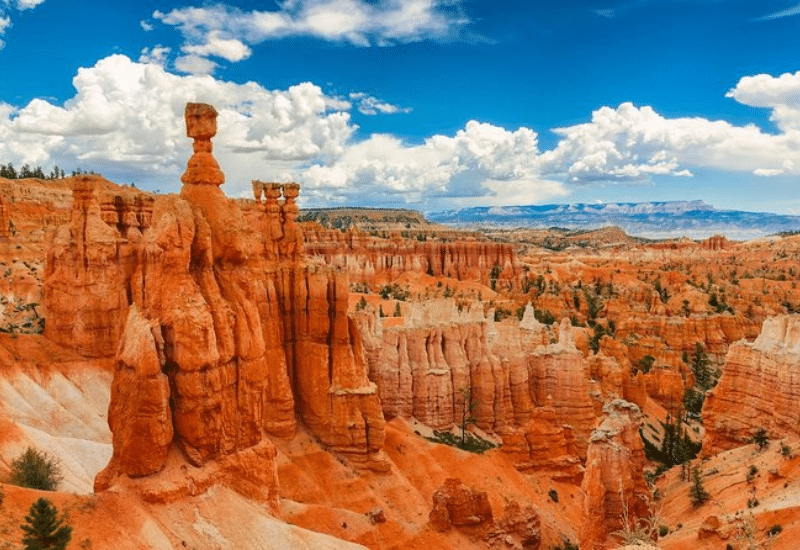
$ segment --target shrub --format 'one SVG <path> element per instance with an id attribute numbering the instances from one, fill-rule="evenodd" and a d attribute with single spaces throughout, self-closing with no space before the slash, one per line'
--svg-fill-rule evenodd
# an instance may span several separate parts
<path id="1" fill-rule="evenodd" d="M 776 524 L 772 526 L 767 530 L 767 534 L 769 537 L 773 537 L 782 532 L 782 527 L 780 524 Z"/>
<path id="2" fill-rule="evenodd" d="M 455 447 L 472 453 L 481 454 L 496 447 L 492 442 L 485 440 L 467 431 L 463 438 L 447 431 L 442 431 L 434 430 L 433 437 L 425 438 L 430 441 Z"/>
<path id="3" fill-rule="evenodd" d="M 648 354 L 642 357 L 638 362 L 638 369 L 644 373 L 648 373 L 654 365 L 655 359 L 653 356 Z"/>
<path id="4" fill-rule="evenodd" d="M 22 540 L 25 550 L 64 550 L 71 539 L 72 529 L 69 525 L 63 525 L 64 518 L 57 518 L 57 508 L 48 500 L 40 497 L 31 507 L 29 513 L 25 518 L 25 523 L 20 526 L 25 535 Z"/>
<path id="5" fill-rule="evenodd" d="M 751 465 L 748 470 L 746 477 L 747 482 L 750 483 L 753 481 L 758 472 L 758 468 L 754 465 Z"/>
<path id="6" fill-rule="evenodd" d="M 752 438 L 752 442 L 758 446 L 760 450 L 764 449 L 769 446 L 769 441 L 766 430 L 763 428 L 759 428 L 754 434 Z"/>
<path id="7" fill-rule="evenodd" d="M 21 455 L 11 462 L 11 475 L 9 483 L 14 485 L 41 490 L 54 491 L 62 478 L 60 466 L 57 461 L 45 453 L 30 447 Z"/>
<path id="8" fill-rule="evenodd" d="M 557 503 L 559 502 L 559 496 L 556 490 L 554 489 L 550 489 L 548 493 L 549 498 L 554 502 Z"/>
<path id="9" fill-rule="evenodd" d="M 792 450 L 790 446 L 784 443 L 781 443 L 780 452 L 783 457 L 791 458 L 792 454 Z"/>
<path id="10" fill-rule="evenodd" d="M 534 317 L 541 323 L 546 325 L 550 325 L 555 324 L 557 320 L 554 314 L 549 310 L 544 310 L 534 309 Z"/>
<path id="11" fill-rule="evenodd" d="M 658 529 L 658 533 L 659 537 L 665 537 L 669 532 L 669 528 L 667 525 L 661 524 Z"/>

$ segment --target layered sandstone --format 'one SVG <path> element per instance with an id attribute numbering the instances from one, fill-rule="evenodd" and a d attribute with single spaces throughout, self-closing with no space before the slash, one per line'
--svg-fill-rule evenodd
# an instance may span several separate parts
<path id="1" fill-rule="evenodd" d="M 524 343 L 524 348 L 527 352 L 527 363 L 532 402 L 537 407 L 554 407 L 556 415 L 562 422 L 570 437 L 574 440 L 575 449 L 577 456 L 585 456 L 588 444 L 589 436 L 596 423 L 595 409 L 589 394 L 590 389 L 587 379 L 588 366 L 583 354 L 576 348 L 573 330 L 568 319 L 564 319 L 559 326 L 558 343 L 539 346 L 536 338 L 531 342 Z"/>
<path id="2" fill-rule="evenodd" d="M 73 180 L 73 202 L 69 224 L 63 225 L 52 235 L 48 244 L 44 279 L 43 300 L 47 315 L 45 335 L 52 340 L 75 349 L 81 354 L 92 357 L 113 356 L 127 315 L 130 287 L 126 276 L 133 261 L 132 252 L 120 239 L 118 233 L 103 221 L 100 206 L 95 193 L 97 182 L 96 177 L 84 176 Z"/>
<path id="3" fill-rule="evenodd" d="M 706 432 L 703 442 L 703 455 L 708 456 L 749 442 L 757 430 L 765 429 L 770 439 L 794 436 L 800 431 L 800 373 L 800 315 L 784 315 L 765 320 L 760 334 L 754 342 L 740 341 L 730 347 L 722 371 L 722 375 L 716 387 L 708 394 L 703 410 L 703 415 Z"/>
<path id="4" fill-rule="evenodd" d="M 401 323 L 365 312 L 359 318 L 372 380 L 377 384 L 385 417 L 415 418 L 437 429 L 447 429 L 464 424 L 466 398 L 473 402 L 472 418 L 480 429 L 503 436 L 503 448 L 520 469 L 552 471 L 559 479 L 576 480 L 580 477 L 579 457 L 585 456 L 588 438 L 596 420 L 586 377 L 587 363 L 573 342 L 573 333 L 568 321 L 560 326 L 558 343 L 549 345 L 552 335 L 549 328 L 535 321 L 531 312 L 520 322 L 513 318 L 494 323 L 492 310 L 485 316 L 479 303 L 459 311 L 452 300 L 434 300 L 425 303 L 408 305 Z"/>
<path id="5" fill-rule="evenodd" d="M 457 478 L 448 478 L 442 487 L 433 494 L 433 504 L 429 517 L 432 527 L 438 531 L 447 531 L 453 527 L 472 526 L 492 521 L 493 516 L 486 492 L 474 490 L 464 484 Z"/>
<path id="6" fill-rule="evenodd" d="M 355 231 L 344 233 L 333 230 L 319 230 L 306 232 L 305 250 L 308 255 L 320 257 L 329 265 L 348 271 L 352 280 L 374 283 L 385 283 L 393 280 L 403 273 L 412 272 L 456 279 L 478 281 L 488 284 L 494 279 L 510 283 L 520 275 L 521 269 L 511 245 L 487 241 L 465 240 L 450 242 L 406 240 L 398 236 L 392 239 L 385 239 Z"/>
<path id="7" fill-rule="evenodd" d="M 97 481 L 98 490 L 110 486 L 117 475 L 141 476 L 160 472 L 174 443 L 195 467 L 266 443 L 265 434 L 282 437 L 295 433 L 295 413 L 325 446 L 367 468 L 386 469 L 381 453 L 384 423 L 375 385 L 369 381 L 359 334 L 347 316 L 348 286 L 346 275 L 303 261 L 302 234 L 296 223 L 298 184 L 254 184 L 258 215 L 246 220 L 238 206 L 218 189 L 225 179 L 212 155 L 211 138 L 216 130 L 216 113 L 210 105 L 187 105 L 187 135 L 195 139 L 194 154 L 188 164 L 180 196 L 158 197 L 146 222 L 133 215 L 104 219 L 89 178 L 77 181 L 71 224 L 59 229 L 49 251 L 45 294 L 48 311 L 47 335 L 59 342 L 76 344 L 84 354 L 107 355 L 110 348 L 118 350 L 108 420 L 114 436 L 114 457 Z"/>
<path id="8" fill-rule="evenodd" d="M 620 541 L 612 534 L 627 528 L 635 528 L 639 520 L 648 517 L 650 492 L 643 476 L 643 471 L 646 461 L 639 431 L 641 412 L 636 405 L 620 400 L 606 404 L 604 411 L 606 415 L 599 426 L 592 432 L 586 460 L 586 469 L 582 484 L 584 516 L 580 531 L 580 547 L 589 550 L 598 550 L 615 547 Z"/>
<path id="9" fill-rule="evenodd" d="M 476 404 L 474 415 L 478 426 L 490 430 L 514 421 L 510 380 L 499 359 L 492 353 L 489 343 L 491 327 L 480 306 L 460 311 L 452 300 L 436 300 L 410 306 L 400 325 L 384 326 L 384 319 L 377 316 L 368 317 L 361 323 L 370 367 L 370 378 L 378 385 L 384 412 L 387 418 L 398 416 L 406 418 L 414 417 L 435 428 L 447 428 L 462 423 L 462 403 L 465 397 L 471 397 Z M 521 393 L 526 393 L 526 388 L 520 387 Z"/>

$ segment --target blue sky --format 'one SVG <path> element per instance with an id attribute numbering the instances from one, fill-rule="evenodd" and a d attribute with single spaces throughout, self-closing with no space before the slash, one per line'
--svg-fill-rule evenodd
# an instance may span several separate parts
<path id="1" fill-rule="evenodd" d="M 0 162 L 97 170 L 113 180 L 163 192 L 176 192 L 191 147 L 183 132 L 182 109 L 187 101 L 210 101 L 221 112 L 214 152 L 227 176 L 226 193 L 247 197 L 250 179 L 301 181 L 305 206 L 344 205 L 405 206 L 426 210 L 478 205 L 702 199 L 720 208 L 800 213 L 800 5 L 797 0 L 553 0 L 524 2 L 471 0 L 293 0 L 262 2 L 195 3 L 152 0 L 119 3 L 57 0 L 0 0 Z"/>

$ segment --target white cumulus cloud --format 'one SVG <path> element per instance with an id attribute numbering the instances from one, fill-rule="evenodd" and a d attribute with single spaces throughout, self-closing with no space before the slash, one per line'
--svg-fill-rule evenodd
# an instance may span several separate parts
<path id="1" fill-rule="evenodd" d="M 545 174 L 560 174 L 575 183 L 588 183 L 596 181 L 646 181 L 653 175 L 689 176 L 692 168 L 710 168 L 719 170 L 749 172 L 779 169 L 786 172 L 786 160 L 794 161 L 792 165 L 800 166 L 800 134 L 792 130 L 773 135 L 765 133 L 754 125 L 736 126 L 724 121 L 712 121 L 698 117 L 669 119 L 661 116 L 648 106 L 637 107 L 630 103 L 624 103 L 617 108 L 603 107 L 593 112 L 591 122 L 553 130 L 562 138 L 554 149 L 541 154 L 541 171 Z M 773 116 L 786 121 L 786 115 L 777 115 L 779 105 L 763 96 L 765 105 L 773 108 Z"/>
<path id="2" fill-rule="evenodd" d="M 307 82 L 282 90 L 270 91 L 254 83 L 238 84 L 216 80 L 208 76 L 180 76 L 167 72 L 157 64 L 137 63 L 120 54 L 99 60 L 93 67 L 80 69 L 72 81 L 77 93 L 61 106 L 37 98 L 18 110 L 6 104 L 0 110 L 0 157 L 19 163 L 49 166 L 52 162 L 66 167 L 77 166 L 98 171 L 112 177 L 171 183 L 173 191 L 191 151 L 191 141 L 185 137 L 183 111 L 187 101 L 202 101 L 214 104 L 220 113 L 216 154 L 230 176 L 229 194 L 244 190 L 252 177 L 273 177 L 300 162 L 341 154 L 354 129 L 347 113 L 330 109 L 328 100 L 319 87 Z"/>
<path id="3" fill-rule="evenodd" d="M 122 55 L 112 55 L 78 71 L 73 80 L 75 95 L 61 105 L 38 98 L 21 107 L 0 103 L 0 158 L 18 165 L 92 169 L 120 182 L 134 181 L 152 189 L 177 192 L 192 144 L 185 134 L 183 111 L 187 101 L 213 103 L 220 113 L 214 152 L 227 176 L 226 194 L 248 196 L 250 179 L 302 182 L 305 204 L 409 204 L 426 209 L 476 205 L 528 204 L 567 195 L 571 184 L 587 184 L 598 181 L 643 182 L 657 175 L 687 177 L 702 169 L 745 173 L 766 177 L 800 173 L 800 75 L 759 75 L 742 78 L 728 95 L 741 103 L 771 110 L 778 132 L 769 134 L 754 125 L 739 126 L 697 117 L 665 118 L 649 106 L 637 107 L 630 103 L 596 109 L 588 122 L 554 130 L 560 139 L 554 148 L 541 152 L 537 133 L 529 128 L 508 129 L 472 120 L 453 135 L 434 135 L 412 144 L 388 134 L 374 134 L 360 140 L 350 114 L 355 110 L 390 113 L 405 109 L 359 91 L 344 98 L 325 94 L 320 87 L 308 81 L 282 90 L 269 90 L 256 83 L 238 84 L 217 79 L 209 74 L 178 75 L 165 70 L 166 47 L 145 48 L 138 63 Z M 213 63 L 201 55 L 192 63 Z"/>
<path id="4" fill-rule="evenodd" d="M 32 9 L 42 4 L 46 0 L 17 0 L 16 7 L 20 10 L 25 10 Z"/>
<path id="5" fill-rule="evenodd" d="M 0 17 L 0 37 L 4 34 L 7 29 L 11 24 L 11 19 L 8 17 Z M 4 45 L 4 40 L 0 39 L 0 50 Z"/>
<path id="6" fill-rule="evenodd" d="M 310 0 L 284 0 L 275 11 L 244 11 L 222 4 L 205 7 L 190 7 L 175 9 L 167 13 L 155 11 L 153 17 L 165 24 L 177 28 L 184 38 L 182 49 L 187 55 L 202 56 L 217 56 L 233 62 L 247 58 L 251 53 L 249 46 L 269 40 L 295 36 L 303 36 L 361 46 L 385 46 L 431 39 L 441 40 L 454 35 L 471 22 L 460 13 L 459 0 Z"/>
<path id="7" fill-rule="evenodd" d="M 156 63 L 135 62 L 122 55 L 113 55 L 78 71 L 72 82 L 77 93 L 61 106 L 38 98 L 20 108 L 0 104 L 0 158 L 50 169 L 53 164 L 95 170 L 121 182 L 133 181 L 150 188 L 176 192 L 191 149 L 191 141 L 185 136 L 183 109 L 187 101 L 201 101 L 215 105 L 220 114 L 214 152 L 227 176 L 226 194 L 248 196 L 250 179 L 301 181 L 308 204 L 346 203 L 353 204 L 415 203 L 420 206 L 499 203 L 511 199 L 527 203 L 567 193 L 563 184 L 537 174 L 537 134 L 526 127 L 512 131 L 473 120 L 453 136 L 435 135 L 418 144 L 408 144 L 391 135 L 377 134 L 357 142 L 349 111 L 357 108 L 357 103 L 324 94 L 318 86 L 307 82 L 281 90 L 268 90 L 255 83 L 238 84 L 215 79 L 207 75 L 175 75 Z M 159 57 L 158 52 L 148 50 L 145 57 Z M 372 96 L 356 93 L 356 101 Z"/>
<path id="8" fill-rule="evenodd" d="M 389 114 L 408 113 L 412 110 L 410 107 L 401 107 L 381 100 L 362 92 L 353 92 L 349 94 L 349 98 L 357 104 L 359 112 L 365 115 Z"/>
<path id="9" fill-rule="evenodd" d="M 139 60 L 140 63 L 150 63 L 164 66 L 171 49 L 171 48 L 158 45 L 151 48 L 144 48 L 141 53 Z"/>
<path id="10" fill-rule="evenodd" d="M 434 135 L 419 145 L 408 145 L 390 135 L 377 134 L 351 146 L 334 162 L 315 164 L 301 172 L 301 179 L 322 192 L 331 200 L 343 203 L 357 189 L 362 199 L 374 203 L 430 203 L 472 205 L 506 201 L 511 198 L 528 203 L 567 193 L 562 184 L 539 177 L 536 167 L 537 135 L 529 128 L 521 128 L 513 132 L 488 124 L 471 121 L 453 137 Z"/>
<path id="11" fill-rule="evenodd" d="M 204 57 L 190 54 L 179 57 L 175 60 L 175 67 L 179 72 L 195 75 L 208 75 L 212 74 L 218 65 L 218 64 Z"/>
<path id="12" fill-rule="evenodd" d="M 800 72 L 783 74 L 777 77 L 765 74 L 744 77 L 725 95 L 743 104 L 755 107 L 768 108 L 772 110 L 770 118 L 782 132 L 787 132 L 800 130 Z"/>
<path id="13" fill-rule="evenodd" d="M 213 56 L 222 58 L 232 62 L 237 62 L 251 56 L 251 49 L 239 40 L 231 38 L 229 39 L 223 38 L 220 31 L 215 30 L 208 33 L 204 43 L 200 45 L 186 45 L 181 49 L 186 53 L 199 56 Z"/>

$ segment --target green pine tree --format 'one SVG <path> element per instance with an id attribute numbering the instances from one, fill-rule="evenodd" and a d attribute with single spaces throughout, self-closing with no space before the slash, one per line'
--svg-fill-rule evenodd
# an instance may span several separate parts
<path id="1" fill-rule="evenodd" d="M 716 383 L 713 370 L 711 367 L 711 362 L 708 357 L 702 344 L 698 342 L 696 345 L 695 350 L 692 356 L 690 365 L 695 377 L 697 387 L 704 391 L 711 389 Z"/>
<path id="2" fill-rule="evenodd" d="M 702 475 L 697 467 L 692 469 L 692 485 L 690 489 L 690 497 L 693 505 L 697 507 L 703 504 L 710 498 L 710 494 L 705 490 L 702 479 Z"/>
<path id="3" fill-rule="evenodd" d="M 25 550 L 64 550 L 71 539 L 72 529 L 69 525 L 63 525 L 64 518 L 57 518 L 57 508 L 48 500 L 40 497 L 31 507 L 29 513 L 25 518 L 26 523 L 20 526 L 25 535 L 22 540 Z"/>

